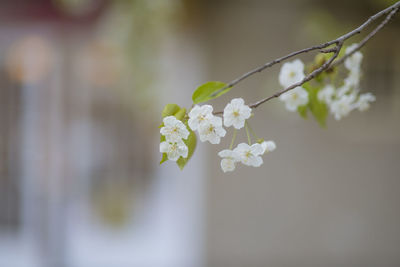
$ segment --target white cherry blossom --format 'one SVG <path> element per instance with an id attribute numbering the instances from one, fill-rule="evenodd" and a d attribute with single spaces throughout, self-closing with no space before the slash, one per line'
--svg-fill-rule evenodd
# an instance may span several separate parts
<path id="1" fill-rule="evenodd" d="M 205 105 L 201 106 L 195 105 L 189 113 L 189 117 L 188 124 L 189 126 L 193 131 L 198 129 L 200 125 L 207 123 L 213 116 L 212 112 L 214 108 L 210 105 Z"/>
<path id="2" fill-rule="evenodd" d="M 181 140 L 180 140 L 176 142 L 169 141 L 165 141 L 160 143 L 160 152 L 162 153 L 166 153 L 169 160 L 176 161 L 177 161 L 180 157 L 187 158 L 188 154 L 188 148 L 185 143 Z"/>
<path id="3" fill-rule="evenodd" d="M 198 129 L 200 140 L 203 142 L 208 141 L 213 144 L 219 144 L 220 142 L 221 137 L 225 137 L 226 131 L 222 126 L 222 120 L 220 117 L 214 116 L 206 123 L 200 125 Z"/>
<path id="4" fill-rule="evenodd" d="M 332 99 L 335 94 L 335 89 L 333 85 L 327 84 L 324 88 L 319 91 L 317 96 L 320 101 L 324 101 L 325 103 L 329 105 L 332 101 Z"/>
<path id="5" fill-rule="evenodd" d="M 340 98 L 332 102 L 330 106 L 331 113 L 333 114 L 336 120 L 339 120 L 344 117 L 348 115 L 355 107 L 354 101 L 355 99 L 355 94 L 351 94 L 349 95 L 344 95 Z"/>
<path id="6" fill-rule="evenodd" d="M 350 71 L 348 76 L 344 79 L 344 87 L 356 89 L 358 89 L 360 83 L 361 75 L 361 71 L 359 70 L 357 71 Z"/>
<path id="7" fill-rule="evenodd" d="M 279 99 L 285 103 L 286 108 L 290 111 L 296 111 L 299 106 L 306 105 L 309 101 L 308 97 L 308 93 L 304 88 L 300 87 L 297 87 L 293 89 L 288 91 L 281 95 L 280 95 Z"/>
<path id="8" fill-rule="evenodd" d="M 222 158 L 221 163 L 221 169 L 224 171 L 222 172 L 234 171 L 235 169 L 235 164 L 239 161 L 239 155 L 233 150 L 226 149 L 221 151 L 217 154 Z"/>
<path id="9" fill-rule="evenodd" d="M 375 96 L 371 93 L 364 93 L 366 94 L 361 94 L 358 99 L 358 100 L 355 104 L 359 111 L 364 111 L 370 108 L 370 102 L 374 102 L 376 100 Z"/>
<path id="10" fill-rule="evenodd" d="M 230 103 L 228 103 L 224 110 L 223 116 L 224 120 L 224 124 L 227 128 L 233 125 L 234 128 L 239 129 L 243 128 L 245 124 L 245 120 L 249 118 L 251 115 L 251 108 L 248 106 L 244 104 L 244 100 L 241 98 L 234 98 L 236 99 L 232 99 Z"/>
<path id="11" fill-rule="evenodd" d="M 183 139 L 187 139 L 189 135 L 189 132 L 183 122 L 177 119 L 173 116 L 168 116 L 163 119 L 164 127 L 160 128 L 160 133 L 165 136 L 166 140 L 172 142 L 177 142 L 182 140 Z"/>
<path id="12" fill-rule="evenodd" d="M 262 154 L 268 153 L 274 151 L 276 149 L 276 145 L 274 141 L 263 141 L 261 144 L 262 147 L 264 152 Z"/>
<path id="13" fill-rule="evenodd" d="M 346 84 L 338 88 L 336 94 L 336 98 L 340 98 L 345 95 L 349 93 L 351 91 L 351 87 L 346 85 Z"/>
<path id="14" fill-rule="evenodd" d="M 305 77 L 304 70 L 304 66 L 303 62 L 299 59 L 297 59 L 291 62 L 284 63 L 280 71 L 279 77 L 279 81 L 282 87 L 288 87 L 300 81 Z"/>
<path id="15" fill-rule="evenodd" d="M 347 69 L 352 72 L 359 72 L 360 70 L 361 63 L 363 58 L 363 54 L 359 51 L 358 51 L 354 53 L 349 57 L 347 58 L 346 59 L 344 63 L 344 64 Z M 353 44 L 346 48 L 346 54 L 348 54 L 355 50 L 357 46 L 357 44 Z"/>
<path id="16" fill-rule="evenodd" d="M 264 150 L 262 146 L 258 143 L 251 145 L 251 146 L 245 143 L 240 143 L 234 150 L 237 154 L 241 162 L 246 165 L 255 167 L 259 167 L 263 162 L 262 158 L 260 157 L 264 152 Z"/>

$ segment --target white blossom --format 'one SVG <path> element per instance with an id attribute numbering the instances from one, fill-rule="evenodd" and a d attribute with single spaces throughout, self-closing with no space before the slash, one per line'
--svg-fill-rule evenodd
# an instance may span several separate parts
<path id="1" fill-rule="evenodd" d="M 304 66 L 303 62 L 299 59 L 297 59 L 291 62 L 284 63 L 280 71 L 279 77 L 279 81 L 282 86 L 284 87 L 288 87 L 300 81 L 305 77 L 304 70 Z"/>
<path id="2" fill-rule="evenodd" d="M 239 161 L 239 156 L 236 151 L 227 149 L 221 151 L 217 154 L 222 158 L 221 163 L 221 169 L 224 171 L 222 172 L 234 171 L 235 169 L 235 164 Z"/>
<path id="3" fill-rule="evenodd" d="M 355 94 L 351 94 L 349 95 L 344 95 L 338 99 L 332 102 L 330 106 L 331 113 L 333 114 L 336 120 L 339 120 L 344 117 L 348 115 L 355 107 L 354 102 L 355 98 Z"/>
<path id="4" fill-rule="evenodd" d="M 222 126 L 222 121 L 221 117 L 213 116 L 208 122 L 200 125 L 198 129 L 200 140 L 203 142 L 208 141 L 213 144 L 219 144 L 220 142 L 221 137 L 224 137 L 226 133 L 225 129 Z"/>
<path id="5" fill-rule="evenodd" d="M 322 89 L 318 92 L 318 98 L 320 101 L 324 101 L 325 103 L 329 105 L 332 101 L 332 99 L 335 94 L 335 89 L 333 85 L 328 84 Z"/>
<path id="6" fill-rule="evenodd" d="M 344 87 L 349 88 L 358 89 L 360 82 L 361 75 L 361 71 L 359 70 L 355 71 L 350 71 L 348 76 L 344 79 Z"/>
<path id="7" fill-rule="evenodd" d="M 263 141 L 261 144 L 262 147 L 264 152 L 262 154 L 268 153 L 274 151 L 276 149 L 276 145 L 274 141 Z"/>
<path id="8" fill-rule="evenodd" d="M 363 54 L 359 51 L 358 51 L 354 53 L 349 57 L 347 58 L 346 59 L 344 63 L 344 64 L 347 69 L 352 72 L 359 72 L 360 70 L 361 62 L 363 58 Z M 346 54 L 348 54 L 355 50 L 358 44 L 353 44 L 346 48 Z"/>
<path id="9" fill-rule="evenodd" d="M 237 129 L 240 129 L 244 127 L 245 121 L 247 119 L 251 116 L 251 108 L 248 106 L 244 104 L 244 100 L 241 98 L 234 98 L 236 99 L 232 99 L 230 103 L 228 103 L 224 109 L 223 117 L 224 119 L 224 124 L 227 128 L 228 127 L 232 126 Z"/>
<path id="10" fill-rule="evenodd" d="M 375 96 L 371 93 L 360 94 L 358 101 L 357 100 L 356 104 L 355 104 L 359 111 L 364 111 L 370 108 L 370 102 L 374 102 L 376 100 Z"/>
<path id="11" fill-rule="evenodd" d="M 340 87 L 337 90 L 336 94 L 336 98 L 340 98 L 345 95 L 349 93 L 351 91 L 351 87 L 344 85 Z"/>
<path id="12" fill-rule="evenodd" d="M 237 154 L 241 162 L 246 165 L 255 167 L 259 167 L 263 162 L 262 158 L 260 157 L 264 152 L 264 150 L 262 146 L 258 143 L 251 145 L 251 146 L 245 143 L 240 143 L 234 150 Z"/>
<path id="13" fill-rule="evenodd" d="M 183 139 L 187 139 L 189 135 L 189 132 L 183 122 L 177 119 L 173 116 L 168 116 L 163 119 L 164 127 L 160 128 L 160 133 L 165 136 L 166 140 L 172 142 L 177 142 L 182 140 Z"/>
<path id="14" fill-rule="evenodd" d="M 212 112 L 214 108 L 210 105 L 205 105 L 201 106 L 195 105 L 191 110 L 188 115 L 189 115 L 188 125 L 193 131 L 198 129 L 200 125 L 207 123 L 213 116 Z"/>
<path id="15" fill-rule="evenodd" d="M 188 148 L 185 143 L 181 140 L 180 140 L 176 142 L 169 141 L 165 141 L 160 143 L 160 152 L 162 153 L 166 153 L 169 160 L 176 161 L 177 161 L 180 157 L 187 158 L 188 154 Z"/>
<path id="16" fill-rule="evenodd" d="M 279 99 L 285 103 L 286 108 L 290 111 L 296 111 L 299 106 L 306 105 L 309 101 L 308 97 L 308 93 L 304 88 L 300 87 L 297 87 L 293 89 L 288 91 L 281 95 L 280 95 Z"/>

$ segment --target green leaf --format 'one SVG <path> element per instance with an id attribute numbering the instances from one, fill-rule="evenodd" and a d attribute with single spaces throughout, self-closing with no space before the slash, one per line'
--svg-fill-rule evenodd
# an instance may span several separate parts
<path id="1" fill-rule="evenodd" d="M 214 81 L 210 81 L 198 87 L 195 91 L 192 96 L 193 103 L 197 104 L 200 103 L 208 101 L 212 99 L 214 99 L 228 92 L 233 87 L 229 87 L 222 90 L 221 89 L 227 86 L 227 84 L 222 82 Z"/>
<path id="2" fill-rule="evenodd" d="M 179 120 L 183 120 L 183 119 L 186 114 L 186 109 L 184 108 L 179 107 L 177 104 L 167 104 L 164 108 L 162 112 L 162 118 L 169 116 L 174 116 Z M 163 127 L 163 124 L 162 124 L 158 127 Z"/>
<path id="3" fill-rule="evenodd" d="M 162 118 L 169 116 L 175 115 L 175 114 L 181 110 L 181 108 L 176 104 L 167 104 L 164 108 L 162 112 Z"/>
<path id="4" fill-rule="evenodd" d="M 162 158 L 159 164 L 161 165 L 163 163 L 168 160 L 168 157 L 166 153 L 162 153 Z"/>
<path id="5" fill-rule="evenodd" d="M 187 145 L 188 149 L 188 156 L 187 158 L 183 158 L 181 157 L 177 160 L 177 164 L 182 171 L 183 169 L 192 156 L 195 150 L 197 142 L 197 138 L 195 133 L 188 127 L 188 129 L 190 132 L 190 133 L 187 140 L 183 140 L 186 145 Z"/>
<path id="6" fill-rule="evenodd" d="M 174 114 L 174 115 L 177 119 L 182 121 L 184 118 L 186 114 L 186 110 L 185 108 L 181 108 L 179 111 Z"/>
<path id="7" fill-rule="evenodd" d="M 307 119 L 308 115 L 307 117 L 307 113 L 308 105 L 302 105 L 304 106 L 299 106 L 297 110 L 299 114 L 302 118 Z"/>
<path id="8" fill-rule="evenodd" d="M 302 86 L 308 91 L 309 95 L 309 100 L 308 107 L 313 115 L 320 125 L 321 127 L 325 127 L 326 125 L 326 119 L 328 115 L 328 109 L 325 103 L 324 102 L 319 100 L 317 95 L 318 95 L 319 88 L 317 88 L 311 87 L 309 83 L 307 83 Z"/>
<path id="9" fill-rule="evenodd" d="M 163 163 L 168 160 L 167 154 L 166 153 L 162 153 L 162 158 L 159 164 L 161 165 Z M 166 140 L 165 136 L 161 135 L 160 136 L 160 143 L 164 142 Z M 163 124 L 162 125 L 163 127 Z"/>

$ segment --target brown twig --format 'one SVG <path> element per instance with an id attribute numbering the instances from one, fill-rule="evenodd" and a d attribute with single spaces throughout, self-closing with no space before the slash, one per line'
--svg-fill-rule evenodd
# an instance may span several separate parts
<path id="1" fill-rule="evenodd" d="M 372 37 L 376 35 L 376 33 L 382 29 L 390 20 L 399 10 L 399 8 L 394 8 L 389 14 L 377 27 L 366 36 L 363 40 L 358 43 L 354 50 L 353 50 L 334 62 L 333 61 L 332 67 L 336 66 L 342 63 L 349 57 L 362 48 Z"/>
<path id="2" fill-rule="evenodd" d="M 255 108 L 264 103 L 274 98 L 278 97 L 282 94 L 299 86 L 315 78 L 319 74 L 333 66 L 343 63 L 345 59 L 360 49 L 378 32 L 385 26 L 400 8 L 400 0 L 398 2 L 368 18 L 365 22 L 355 29 L 331 41 L 293 52 L 285 56 L 278 58 L 246 73 L 230 82 L 227 86 L 213 93 L 213 95 L 216 95 L 227 88 L 233 87 L 243 80 L 276 64 L 291 58 L 297 55 L 316 50 L 319 50 L 324 53 L 335 53 L 331 58 L 320 67 L 309 74 L 302 80 L 276 93 L 271 96 L 258 101 L 248 106 Z M 340 59 L 333 62 L 338 56 L 344 42 L 355 35 L 360 33 L 373 22 L 382 16 L 388 14 L 384 20 L 360 42 L 354 50 Z M 213 114 L 223 114 L 222 110 L 217 112 Z M 335 47 L 324 49 L 332 45 L 335 45 Z"/>
<path id="3" fill-rule="evenodd" d="M 258 101 L 248 106 L 252 108 L 256 108 L 260 105 L 274 98 L 278 97 L 284 93 L 297 87 L 302 85 L 307 82 L 313 79 L 318 75 L 329 68 L 331 64 L 338 56 L 343 44 L 343 41 L 338 41 L 338 42 L 334 48 L 335 51 L 333 56 L 321 66 L 309 74 L 300 81 L 276 93 L 271 96 Z"/>

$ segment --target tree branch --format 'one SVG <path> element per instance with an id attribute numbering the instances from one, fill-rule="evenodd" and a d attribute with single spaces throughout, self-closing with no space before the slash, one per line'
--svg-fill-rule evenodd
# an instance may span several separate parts
<path id="1" fill-rule="evenodd" d="M 291 53 L 285 56 L 276 59 L 246 73 L 230 82 L 227 86 L 213 93 L 213 97 L 227 88 L 233 87 L 243 80 L 276 64 L 301 54 L 316 50 L 319 50 L 324 53 L 330 53 L 334 52 L 334 55 L 325 63 L 319 68 L 315 70 L 308 75 L 301 81 L 294 84 L 280 91 L 269 97 L 265 98 L 250 105 L 251 108 L 255 108 L 264 103 L 274 98 L 278 97 L 282 94 L 299 86 L 315 78 L 319 74 L 328 69 L 332 66 L 336 66 L 344 62 L 345 59 L 360 49 L 378 32 L 385 26 L 400 8 L 400 0 L 398 2 L 368 18 L 365 22 L 355 29 L 335 39 L 322 44 L 317 45 L 297 51 Z M 344 56 L 340 59 L 334 62 L 333 62 L 338 56 L 344 42 L 348 39 L 360 33 L 373 22 L 382 16 L 388 14 L 384 20 L 371 32 L 364 38 L 352 52 Z M 321 50 L 335 44 L 335 47 Z M 218 112 L 214 112 L 214 114 L 221 114 L 224 112 L 220 111 Z"/>
<path id="2" fill-rule="evenodd" d="M 271 96 L 258 101 L 248 106 L 252 108 L 256 108 L 260 105 L 274 98 L 276 98 L 288 91 L 293 89 L 304 84 L 305 83 L 313 79 L 318 75 L 329 68 L 330 68 L 331 64 L 338 56 L 343 44 L 343 41 L 338 41 L 338 42 L 335 47 L 335 52 L 334 54 L 330 59 L 317 69 L 312 72 L 300 81 L 276 93 Z"/>
<path id="3" fill-rule="evenodd" d="M 376 35 L 376 33 L 380 31 L 390 20 L 399 10 L 399 8 L 394 8 L 389 14 L 375 29 L 366 36 L 363 40 L 359 42 L 355 49 L 334 62 L 332 65 L 332 67 L 336 66 L 342 63 L 349 57 L 362 48 L 372 37 Z"/>

